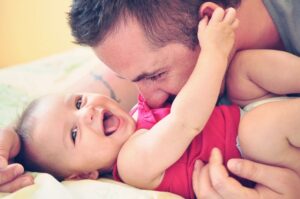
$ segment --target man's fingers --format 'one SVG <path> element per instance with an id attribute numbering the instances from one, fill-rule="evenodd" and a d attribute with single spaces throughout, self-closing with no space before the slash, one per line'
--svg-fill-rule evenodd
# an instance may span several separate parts
<path id="1" fill-rule="evenodd" d="M 0 170 L 3 169 L 4 169 L 8 166 L 8 162 L 7 159 L 1 156 L 0 157 Z"/>
<path id="2" fill-rule="evenodd" d="M 213 188 L 224 198 L 233 198 L 231 199 L 240 198 L 250 198 L 254 196 L 256 197 L 257 193 L 253 190 L 243 187 L 238 181 L 231 177 L 229 175 L 226 169 L 222 163 L 222 156 L 219 150 L 217 149 L 213 149 L 212 152 L 211 156 L 209 161 L 210 163 L 209 171 Z"/>
<path id="3" fill-rule="evenodd" d="M 7 137 L 9 136 L 6 136 L 7 132 L 11 130 L 8 128 L 4 128 L 6 129 L 0 129 L 0 134 L 4 134 L 0 136 L 0 154 L 1 158 L 8 160 L 9 159 L 9 155 L 10 147 L 8 144 L 10 141 Z"/>
<path id="4" fill-rule="evenodd" d="M 221 198 L 216 191 L 212 188 L 209 175 L 208 169 L 208 165 L 203 165 L 205 164 L 201 161 L 197 160 L 195 163 L 193 174 L 193 188 L 197 198 L 204 198 L 217 199 L 221 199 Z"/>
<path id="5" fill-rule="evenodd" d="M 13 180 L 17 177 L 24 173 L 24 169 L 22 165 L 18 164 L 10 164 L 12 165 L 8 165 L 5 169 L 1 169 L 0 172 L 0 187 L 3 183 L 4 184 Z"/>
<path id="6" fill-rule="evenodd" d="M 34 181 L 33 177 L 29 174 L 22 174 L 24 175 L 20 176 L 14 180 L 5 184 L 0 186 L 0 192 L 13 192 L 18 190 L 22 188 L 33 184 L 34 182 Z"/>
<path id="7" fill-rule="evenodd" d="M 211 181 L 209 173 L 209 165 L 205 165 L 207 166 L 204 166 L 199 177 L 199 182 L 200 190 L 199 188 L 200 194 L 200 198 L 220 199 L 222 198 L 214 189 L 211 183 Z"/>
<path id="8" fill-rule="evenodd" d="M 192 181 L 193 189 L 197 196 L 197 193 L 199 193 L 199 187 L 200 189 L 199 182 L 200 184 L 199 180 L 200 180 L 199 178 L 200 172 L 204 165 L 202 161 L 196 160 L 194 164 L 194 168 L 192 176 Z"/>
<path id="9" fill-rule="evenodd" d="M 228 173 L 222 163 L 223 163 L 223 159 L 219 149 L 216 148 L 212 149 L 211 154 L 209 161 L 209 166 L 210 164 L 209 171 L 211 178 L 212 184 L 214 187 L 218 187 L 220 185 L 218 184 L 223 184 L 223 181 L 227 180 L 228 176 Z"/>
<path id="10" fill-rule="evenodd" d="M 0 156 L 8 160 L 9 159 L 14 157 L 18 152 L 18 148 L 10 144 L 15 142 L 14 141 L 14 140 L 16 137 L 17 136 L 13 128 L 9 126 L 8 127 L 2 128 L 0 128 Z"/>
<path id="11" fill-rule="evenodd" d="M 273 190 L 280 191 L 284 185 L 284 184 L 289 183 L 284 181 L 286 179 L 291 179 L 287 177 L 295 176 L 294 175 L 294 174 L 291 170 L 283 168 L 266 165 L 242 159 L 233 159 L 228 162 L 228 167 L 231 172 L 239 176 L 253 181 L 268 187 Z M 278 179 L 276 180 L 274 182 L 274 179 Z"/>

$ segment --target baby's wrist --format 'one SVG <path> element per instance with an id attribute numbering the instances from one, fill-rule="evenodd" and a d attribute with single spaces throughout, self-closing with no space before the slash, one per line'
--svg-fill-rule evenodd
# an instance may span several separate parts
<path id="1" fill-rule="evenodd" d="M 230 51 L 226 49 L 221 48 L 217 45 L 207 45 L 206 47 L 202 48 L 201 49 L 201 53 L 205 52 L 208 53 L 212 54 L 215 56 L 213 57 L 220 58 L 224 58 L 228 59 L 229 55 L 230 55 Z"/>

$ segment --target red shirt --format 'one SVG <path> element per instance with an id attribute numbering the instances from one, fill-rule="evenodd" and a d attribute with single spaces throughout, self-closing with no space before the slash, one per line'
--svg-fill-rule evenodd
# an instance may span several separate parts
<path id="1" fill-rule="evenodd" d="M 240 154 L 236 146 L 236 140 L 240 116 L 240 111 L 239 107 L 235 105 L 229 106 L 220 106 L 216 107 L 206 125 L 201 133 L 195 137 L 185 152 L 179 160 L 165 171 L 164 177 L 160 185 L 154 190 L 171 192 L 180 195 L 185 198 L 195 198 L 192 186 L 192 176 L 195 160 L 199 159 L 205 162 L 208 162 L 209 156 L 212 148 L 217 147 L 221 150 L 225 163 L 232 158 L 241 158 Z M 170 105 L 164 108 L 154 109 L 150 109 L 142 98 L 140 96 L 139 99 L 138 105 L 132 112 L 138 111 L 137 129 L 149 129 L 170 112 Z M 117 172 L 117 167 L 115 167 L 113 174 L 115 179 L 122 182 Z"/>

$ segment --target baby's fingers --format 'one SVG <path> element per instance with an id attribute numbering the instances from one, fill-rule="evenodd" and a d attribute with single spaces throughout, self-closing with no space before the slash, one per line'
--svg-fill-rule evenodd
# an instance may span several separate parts
<path id="1" fill-rule="evenodd" d="M 224 22 L 230 24 L 233 29 L 236 29 L 237 28 L 239 24 L 239 20 L 236 17 L 236 10 L 233 8 L 228 8 L 226 11 L 225 17 L 224 18 Z"/>
<path id="2" fill-rule="evenodd" d="M 208 17 L 205 15 L 201 20 L 199 23 L 198 28 L 200 30 L 202 30 L 207 26 L 208 22 Z"/>
<path id="3" fill-rule="evenodd" d="M 209 23 L 213 24 L 211 23 L 218 23 L 222 21 L 223 21 L 225 13 L 224 9 L 223 9 L 220 7 L 219 7 L 215 9 L 209 22 Z"/>
<path id="4" fill-rule="evenodd" d="M 223 21 L 229 24 L 233 24 L 235 22 L 236 18 L 236 10 L 233 8 L 230 8 L 226 9 L 226 11 L 225 16 Z"/>
<path id="5" fill-rule="evenodd" d="M 239 20 L 237 19 L 236 18 L 232 24 L 232 28 L 235 29 L 239 26 Z"/>

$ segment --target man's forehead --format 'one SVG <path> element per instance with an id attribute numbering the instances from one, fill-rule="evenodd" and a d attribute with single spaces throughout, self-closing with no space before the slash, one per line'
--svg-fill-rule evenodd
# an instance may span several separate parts
<path id="1" fill-rule="evenodd" d="M 143 78 L 143 77 L 150 76 L 160 71 L 162 66 L 157 60 L 160 58 L 149 55 L 151 54 L 146 54 L 144 55 L 137 55 L 133 57 L 128 57 L 126 54 L 126 57 L 119 56 L 108 58 L 103 58 L 102 56 L 102 60 L 111 70 L 115 72 L 116 76 L 121 77 L 119 78 L 126 79 L 132 81 L 136 81 Z"/>
<path id="2" fill-rule="evenodd" d="M 127 79 L 129 75 L 131 80 L 132 79 L 143 73 L 152 73 L 148 70 L 158 61 L 157 57 L 162 55 L 156 53 L 161 49 L 154 49 L 145 36 L 143 30 L 138 23 L 134 20 L 127 20 L 126 25 L 122 24 L 111 34 L 106 37 L 104 41 L 93 47 L 93 49 L 100 60 L 114 71 L 120 76 Z"/>

